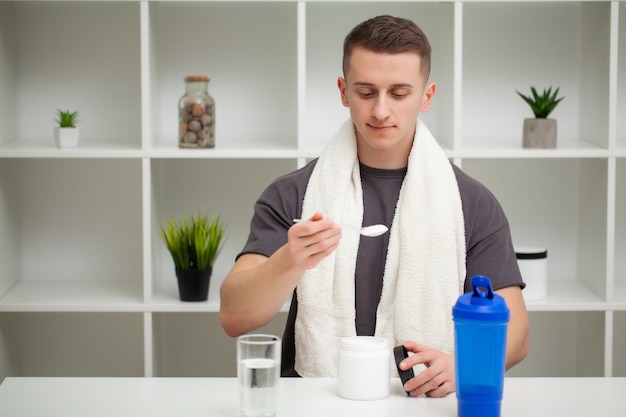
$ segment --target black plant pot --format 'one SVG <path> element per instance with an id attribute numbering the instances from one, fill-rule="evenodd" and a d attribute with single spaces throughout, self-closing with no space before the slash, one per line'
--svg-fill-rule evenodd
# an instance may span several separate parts
<path id="1" fill-rule="evenodd" d="M 181 301 L 206 301 L 208 297 L 209 284 L 212 272 L 212 267 L 204 270 L 184 270 L 176 269 L 176 274 L 178 283 L 179 295 Z"/>

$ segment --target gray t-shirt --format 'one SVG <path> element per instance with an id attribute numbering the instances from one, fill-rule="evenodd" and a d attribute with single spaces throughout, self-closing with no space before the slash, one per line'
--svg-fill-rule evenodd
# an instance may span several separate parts
<path id="1" fill-rule="evenodd" d="M 465 224 L 466 252 L 466 269 L 465 291 L 471 291 L 470 277 L 478 274 L 487 276 L 491 279 L 494 290 L 510 286 L 524 287 L 513 248 L 507 219 L 500 205 L 490 191 L 480 183 L 461 171 L 458 167 L 452 165 L 459 187 Z M 270 256 L 287 242 L 287 231 L 293 224 L 293 219 L 301 217 L 304 196 L 316 159 L 302 168 L 277 179 L 263 192 L 256 203 L 248 240 L 240 254 L 253 253 Z M 389 237 L 388 233 L 376 238 L 361 237 L 355 273 L 355 302 L 356 312 L 355 327 L 358 335 L 373 335 L 376 323 L 376 312 L 382 291 L 383 275 Z M 385 170 L 368 167 L 361 164 L 360 168 L 364 205 L 363 225 L 382 223 L 390 227 L 406 169 Z M 295 353 L 294 325 L 297 313 L 297 301 L 294 293 L 283 337 L 282 362 L 282 376 L 298 376 L 294 369 Z"/>

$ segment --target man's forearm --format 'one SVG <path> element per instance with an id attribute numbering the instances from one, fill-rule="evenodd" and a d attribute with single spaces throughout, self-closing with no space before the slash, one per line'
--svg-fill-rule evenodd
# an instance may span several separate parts
<path id="1" fill-rule="evenodd" d="M 523 360 L 527 356 L 529 349 L 529 325 L 527 312 L 520 287 L 508 287 L 496 291 L 499 295 L 503 296 L 510 310 L 510 317 L 507 334 L 506 359 L 506 368 L 507 370 Z"/>
<path id="2" fill-rule="evenodd" d="M 276 254 L 269 258 L 259 255 L 243 255 L 225 279 L 220 289 L 220 321 L 227 334 L 231 336 L 238 336 L 267 324 L 280 310 L 287 299 L 291 296 L 299 278 L 296 273 L 285 268 L 285 262 L 281 261 L 281 248 Z"/>

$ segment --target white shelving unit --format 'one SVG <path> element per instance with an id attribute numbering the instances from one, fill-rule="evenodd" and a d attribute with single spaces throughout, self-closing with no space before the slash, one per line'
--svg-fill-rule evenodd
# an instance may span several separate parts
<path id="1" fill-rule="evenodd" d="M 491 189 L 507 211 L 515 243 L 548 247 L 548 298 L 527 303 L 531 318 L 531 355 L 511 375 L 626 376 L 626 144 L 626 88 L 626 2 L 620 1 L 321 1 L 0 1 L 0 377 L 30 375 L 133 375 L 137 376 L 234 375 L 234 342 L 222 332 L 217 318 L 219 286 L 246 239 L 254 201 L 270 181 L 315 157 L 349 113 L 340 103 L 335 80 L 340 73 L 343 36 L 357 23 L 376 14 L 400 15 L 417 21 L 429 37 L 434 50 L 432 78 L 438 85 L 434 107 L 423 117 L 452 160 Z M 166 218 L 206 210 L 229 218 L 228 242 L 215 266 L 208 303 L 182 303 L 178 299 L 172 263 L 160 240 L 159 226 Z M 204 150 L 181 150 L 176 143 L 176 104 L 184 90 L 183 79 L 188 74 L 208 74 L 211 79 L 209 91 L 217 103 L 216 148 Z M 559 86 L 565 99 L 552 114 L 559 122 L 558 148 L 553 150 L 521 149 L 522 120 L 532 114 L 514 90 L 527 91 L 530 86 Z M 56 149 L 52 137 L 54 111 L 58 108 L 79 109 L 81 136 L 77 149 Z M 269 331 L 282 332 L 284 312 L 268 326 Z"/>

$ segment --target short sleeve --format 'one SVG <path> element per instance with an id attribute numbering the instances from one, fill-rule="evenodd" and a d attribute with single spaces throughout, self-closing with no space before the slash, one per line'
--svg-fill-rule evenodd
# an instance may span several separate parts
<path id="1" fill-rule="evenodd" d="M 489 277 L 495 290 L 511 286 L 525 287 L 519 269 L 513 246 L 508 220 L 501 206 L 494 195 L 482 184 L 461 171 L 458 167 L 454 166 L 462 202 L 465 223 L 466 243 L 466 271 L 465 291 L 471 291 L 471 276 L 480 274 Z"/>

